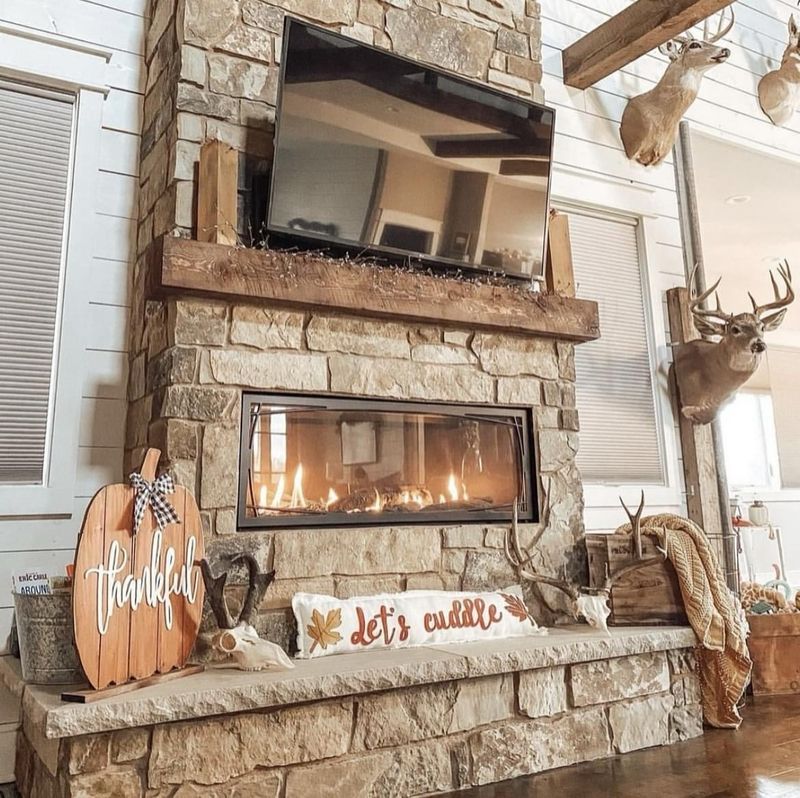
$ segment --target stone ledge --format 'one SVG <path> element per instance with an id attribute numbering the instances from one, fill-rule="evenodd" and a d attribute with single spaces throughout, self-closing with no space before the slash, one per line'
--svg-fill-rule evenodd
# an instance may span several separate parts
<path id="1" fill-rule="evenodd" d="M 43 737 L 51 739 L 262 709 L 458 679 L 592 661 L 657 651 L 694 647 L 697 641 L 691 629 L 682 627 L 640 627 L 614 628 L 608 637 L 583 625 L 552 629 L 547 636 L 333 656 L 298 662 L 293 672 L 248 673 L 232 669 L 210 669 L 203 673 L 88 704 L 66 704 L 59 699 L 63 686 L 26 685 L 22 710 Z M 21 679 L 18 662 L 9 657 L 0 657 L 0 678 L 13 690 L 18 689 Z"/>

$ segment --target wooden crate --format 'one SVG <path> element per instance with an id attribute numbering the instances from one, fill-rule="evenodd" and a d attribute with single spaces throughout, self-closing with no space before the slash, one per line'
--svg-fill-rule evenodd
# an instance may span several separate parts
<path id="1" fill-rule="evenodd" d="M 748 646 L 753 663 L 753 691 L 755 695 L 791 694 L 800 692 L 800 613 L 795 614 L 748 615 L 751 633 L 748 639 Z"/>
<path id="2" fill-rule="evenodd" d="M 677 576 L 670 561 L 663 561 L 634 571 L 621 579 L 612 589 L 610 603 L 611 608 L 610 625 L 688 625 L 688 620 L 685 612 Z M 585 536 L 589 565 L 590 587 L 600 587 L 604 585 L 607 563 L 613 572 L 631 561 L 633 547 L 631 535 L 622 534 L 608 535 L 590 534 Z M 643 556 L 648 557 L 659 555 L 653 539 L 642 535 Z"/>

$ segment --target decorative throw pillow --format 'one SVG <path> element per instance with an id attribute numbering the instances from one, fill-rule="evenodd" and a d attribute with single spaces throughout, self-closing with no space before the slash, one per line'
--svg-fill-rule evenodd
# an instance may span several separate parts
<path id="1" fill-rule="evenodd" d="M 501 591 L 480 593 L 421 590 L 346 599 L 323 595 L 300 593 L 294 595 L 292 604 L 298 627 L 298 658 L 311 658 L 332 654 L 514 637 L 545 633 L 528 614 L 519 584 Z"/>

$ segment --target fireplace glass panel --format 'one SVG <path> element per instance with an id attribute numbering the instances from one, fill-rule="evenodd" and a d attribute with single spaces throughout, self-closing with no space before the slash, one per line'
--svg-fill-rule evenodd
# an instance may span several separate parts
<path id="1" fill-rule="evenodd" d="M 516 500 L 522 519 L 533 519 L 529 410 L 339 399 L 318 399 L 261 394 L 244 396 L 239 522 L 242 527 L 260 527 L 429 523 L 434 520 L 478 522 L 482 519 L 508 520 Z"/>

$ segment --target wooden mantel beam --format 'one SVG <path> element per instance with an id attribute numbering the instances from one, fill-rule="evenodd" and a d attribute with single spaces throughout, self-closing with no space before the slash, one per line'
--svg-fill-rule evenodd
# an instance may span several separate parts
<path id="1" fill-rule="evenodd" d="M 580 342 L 595 340 L 600 335 L 598 305 L 592 301 L 551 294 L 533 293 L 520 285 L 468 281 L 431 275 L 423 271 L 400 270 L 372 264 L 326 258 L 316 253 L 247 249 L 169 237 L 155 240 L 148 251 L 149 295 L 204 294 L 234 301 L 274 303 L 288 307 L 345 312 L 373 317 L 448 325 Z"/>
<path id="2" fill-rule="evenodd" d="M 636 0 L 632 4 L 564 50 L 562 55 L 564 82 L 568 86 L 585 89 L 690 28 L 699 22 L 731 5 L 734 0 Z"/>

